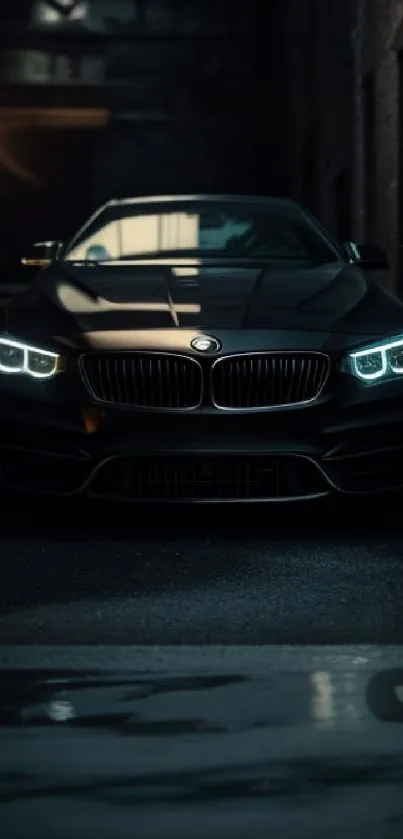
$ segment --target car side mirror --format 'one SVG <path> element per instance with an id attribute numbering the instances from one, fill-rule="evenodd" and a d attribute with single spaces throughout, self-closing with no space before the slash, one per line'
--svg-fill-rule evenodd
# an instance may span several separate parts
<path id="1" fill-rule="evenodd" d="M 61 247 L 62 243 L 58 241 L 47 241 L 35 243 L 26 249 L 25 255 L 21 257 L 21 264 L 25 266 L 40 268 L 48 265 L 57 258 Z"/>
<path id="2" fill-rule="evenodd" d="M 357 244 L 351 241 L 345 243 L 344 246 L 349 261 L 360 267 L 369 270 L 388 270 L 390 266 L 384 249 L 376 245 L 364 244 Z"/>

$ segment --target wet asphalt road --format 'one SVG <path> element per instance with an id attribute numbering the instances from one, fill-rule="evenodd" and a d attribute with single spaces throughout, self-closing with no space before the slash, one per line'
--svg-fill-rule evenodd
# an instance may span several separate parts
<path id="1" fill-rule="evenodd" d="M 121 511 L 102 508 L 63 507 L 44 498 L 40 503 L 26 499 L 11 505 L 4 501 L 0 534 L 0 643 L 5 644 L 225 644 L 236 645 L 273 644 L 396 644 L 403 643 L 403 528 L 402 501 L 395 498 L 358 505 L 352 501 L 342 507 L 309 505 L 302 508 L 269 506 L 256 511 L 249 507 L 193 508 L 126 508 Z"/>
<path id="2" fill-rule="evenodd" d="M 0 535 L 0 834 L 13 839 L 85 839 L 90 835 L 128 839 L 171 839 L 216 837 L 242 839 L 282 835 L 295 839 L 340 839 L 400 839 L 402 833 L 403 660 L 402 656 L 403 524 L 400 499 L 361 505 L 266 508 L 127 509 L 60 507 L 45 499 L 39 504 L 25 499 L 15 505 L 4 501 Z M 387 671 L 388 688 L 369 692 L 369 686 Z"/>

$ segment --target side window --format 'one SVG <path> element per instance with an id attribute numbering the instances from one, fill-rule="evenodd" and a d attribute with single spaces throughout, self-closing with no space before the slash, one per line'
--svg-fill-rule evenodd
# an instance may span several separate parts
<path id="1" fill-rule="evenodd" d="M 114 221 L 107 224 L 95 231 L 91 235 L 81 239 L 72 250 L 70 250 L 66 258 L 69 261 L 101 260 L 114 259 L 119 259 L 120 254 L 119 241 L 119 221 Z"/>

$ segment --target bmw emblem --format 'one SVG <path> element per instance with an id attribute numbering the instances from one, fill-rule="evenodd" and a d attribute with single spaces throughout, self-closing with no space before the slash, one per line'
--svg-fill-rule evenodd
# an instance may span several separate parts
<path id="1" fill-rule="evenodd" d="M 221 348 L 221 343 L 216 339 L 212 337 L 208 336 L 200 335 L 192 340 L 190 346 L 195 350 L 202 353 L 213 353 L 218 352 Z"/>

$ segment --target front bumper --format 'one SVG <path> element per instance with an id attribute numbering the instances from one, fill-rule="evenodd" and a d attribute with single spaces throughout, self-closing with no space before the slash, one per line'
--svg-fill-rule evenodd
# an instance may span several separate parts
<path id="1" fill-rule="evenodd" d="M 70 400 L 28 399 L 12 392 L 2 404 L 2 421 L 0 425 L 0 482 L 3 486 L 31 492 L 65 496 L 82 495 L 116 501 L 175 502 L 227 502 L 289 501 L 337 495 L 374 493 L 403 488 L 403 393 L 389 388 L 382 399 L 351 400 L 348 405 L 329 400 L 301 410 L 256 414 L 236 414 L 204 411 L 177 415 L 110 409 L 104 411 L 102 427 L 94 433 L 85 433 L 82 417 L 83 404 Z"/>

